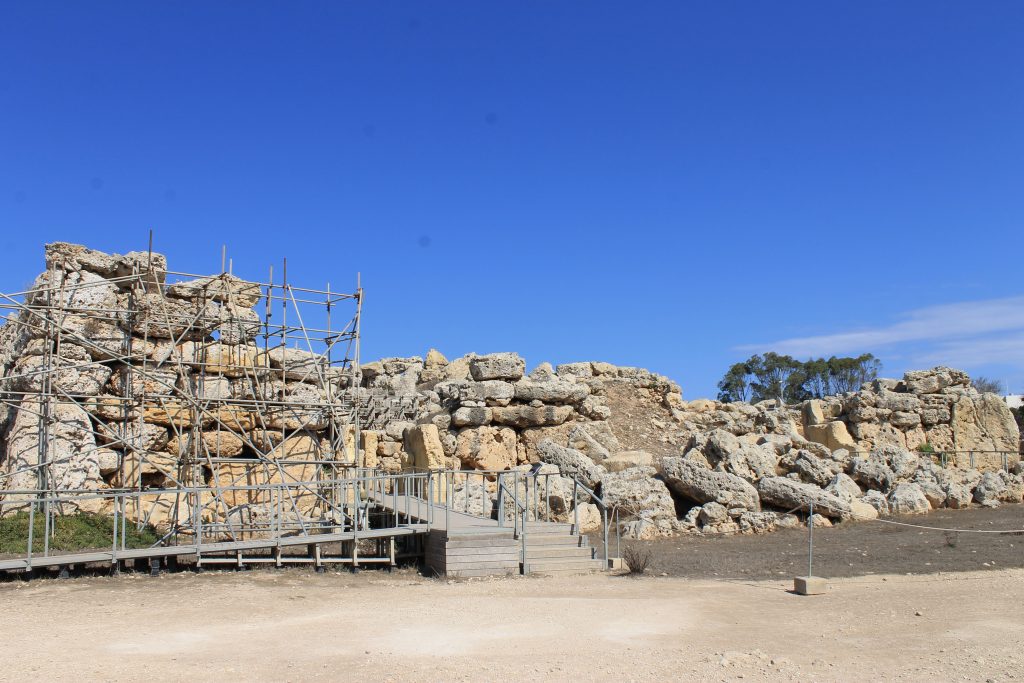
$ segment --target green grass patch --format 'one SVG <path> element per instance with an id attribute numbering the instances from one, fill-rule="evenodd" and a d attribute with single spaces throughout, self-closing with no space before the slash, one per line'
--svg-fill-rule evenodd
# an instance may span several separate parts
<path id="1" fill-rule="evenodd" d="M 80 550 L 110 548 L 113 540 L 113 517 L 90 513 L 79 513 L 74 515 L 56 516 L 49 549 L 66 552 Z M 27 549 L 29 524 L 29 513 L 23 511 L 0 519 L 0 553 L 11 554 L 25 554 Z M 125 526 L 125 548 L 146 548 L 156 543 L 159 537 L 155 529 L 148 525 L 139 530 L 134 523 L 128 522 Z M 33 526 L 33 553 L 44 552 L 44 515 L 36 514 Z"/>

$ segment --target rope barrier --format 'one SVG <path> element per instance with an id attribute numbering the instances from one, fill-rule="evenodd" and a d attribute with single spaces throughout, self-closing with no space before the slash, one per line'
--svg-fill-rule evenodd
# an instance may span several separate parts
<path id="1" fill-rule="evenodd" d="M 1001 534 L 1017 534 L 1024 535 L 1024 529 L 1008 530 L 986 530 L 966 529 L 935 527 L 880 519 L 870 520 L 873 521 L 888 524 L 929 530 L 949 532 L 966 533 Z"/>

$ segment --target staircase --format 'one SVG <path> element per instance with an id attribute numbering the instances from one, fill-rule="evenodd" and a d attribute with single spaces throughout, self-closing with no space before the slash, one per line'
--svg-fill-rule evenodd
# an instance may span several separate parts
<path id="1" fill-rule="evenodd" d="M 587 537 L 572 532 L 572 525 L 559 523 L 529 522 L 526 527 L 525 542 L 509 528 L 470 529 L 434 530 L 429 533 L 426 546 L 426 563 L 437 575 L 451 577 L 471 577 L 516 574 L 578 574 L 604 569 L 604 561 L 595 557 L 595 549 L 591 547 Z M 526 561 L 523 563 L 524 545 Z"/>
<path id="2" fill-rule="evenodd" d="M 595 557 L 595 549 L 591 547 L 587 537 L 573 532 L 571 524 L 535 522 L 528 522 L 526 528 L 525 548 L 526 562 L 520 562 L 520 571 L 524 574 L 540 573 L 547 574 L 577 574 L 604 569 L 604 561 Z"/>

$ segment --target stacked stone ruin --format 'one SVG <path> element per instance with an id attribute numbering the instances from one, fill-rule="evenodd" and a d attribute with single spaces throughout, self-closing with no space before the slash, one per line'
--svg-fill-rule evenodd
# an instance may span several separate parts
<path id="1" fill-rule="evenodd" d="M 270 315 L 285 315 L 297 297 L 291 289 L 245 281 L 227 273 L 167 281 L 167 263 L 163 255 L 146 252 L 112 255 L 58 242 L 46 247 L 46 269 L 22 297 L 5 297 L 6 307 L 14 311 L 0 330 L 3 411 L 0 416 L 0 490 L 60 493 L 119 489 L 152 490 L 199 486 L 202 495 L 135 497 L 127 516 L 164 528 L 191 520 L 195 511 L 208 521 L 269 516 L 269 496 L 259 491 L 227 488 L 313 481 L 328 475 L 327 466 L 355 466 L 354 369 L 342 350 L 314 349 L 298 323 L 272 325 Z M 293 518 L 315 516 L 320 498 L 314 485 L 291 490 L 285 513 Z M 59 512 L 111 512 L 112 499 L 85 498 L 60 506 Z M 2 512 L 9 513 L 30 493 L 8 493 Z"/>
<path id="2" fill-rule="evenodd" d="M 945 368 L 907 373 L 902 380 L 879 379 L 851 393 L 796 405 L 684 401 L 678 384 L 650 371 L 598 362 L 538 365 L 530 371 L 517 353 L 471 354 L 450 361 L 435 349 L 423 357 L 389 358 L 355 367 L 333 361 L 320 349 L 295 349 L 270 331 L 266 287 L 223 274 L 168 283 L 166 260 L 158 254 L 107 255 L 71 244 L 48 245 L 46 268 L 0 331 L 3 409 L 0 413 L 0 489 L 93 490 L 205 485 L 207 497 L 195 503 L 210 521 L 271 514 L 257 492 L 220 492 L 226 485 L 308 481 L 357 465 L 389 473 L 448 469 L 495 473 L 540 465 L 548 476 L 543 513 L 563 522 L 578 518 L 586 531 L 601 524 L 597 508 L 579 486 L 590 489 L 619 514 L 626 536 L 755 533 L 804 524 L 812 504 L 820 523 L 1023 500 L 1017 424 L 999 397 L 975 392 L 966 373 Z M 498 501 L 494 476 L 458 480 L 451 504 L 491 515 Z M 134 515 L 164 526 L 194 511 L 155 501 Z M 314 487 L 300 494 L 293 515 L 315 518 L 317 495 Z"/>
<path id="3" fill-rule="evenodd" d="M 1019 454 L 1019 433 L 1013 416 L 998 396 L 976 392 L 965 373 L 947 368 L 910 372 L 901 380 L 878 379 L 856 392 L 788 407 L 772 400 L 754 404 L 682 399 L 678 384 L 648 371 L 598 362 L 570 363 L 556 368 L 544 362 L 527 375 L 524 361 L 514 353 L 467 356 L 450 361 L 433 349 L 426 357 L 391 358 L 364 366 L 364 384 L 392 393 L 415 397 L 418 412 L 411 421 L 392 423 L 387 432 L 376 435 L 380 465 L 394 472 L 410 467 L 487 470 L 528 469 L 533 462 L 545 463 L 542 471 L 562 474 L 554 511 L 559 519 L 572 520 L 571 477 L 596 491 L 609 506 L 620 509 L 626 535 L 640 538 L 681 533 L 757 533 L 804 524 L 812 504 L 819 524 L 845 520 L 872 520 L 880 514 L 921 513 L 936 508 L 1021 502 L 1024 492 Z M 591 504 L 580 501 L 586 526 L 594 527 L 599 521 Z M 464 499 L 474 500 L 477 492 L 463 492 Z"/>

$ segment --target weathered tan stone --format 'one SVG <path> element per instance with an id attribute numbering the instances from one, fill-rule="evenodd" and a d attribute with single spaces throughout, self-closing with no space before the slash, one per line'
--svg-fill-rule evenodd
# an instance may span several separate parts
<path id="1" fill-rule="evenodd" d="M 309 511 L 318 504 L 317 486 L 307 482 L 316 482 L 318 465 L 280 459 L 270 463 L 264 461 L 240 460 L 228 463 L 214 463 L 212 487 L 218 493 L 228 508 L 240 505 L 269 504 L 280 504 L 284 510 L 298 509 L 302 514 Z M 273 484 L 283 484 L 278 489 L 250 489 L 242 487 L 267 487 Z"/>
<path id="2" fill-rule="evenodd" d="M 515 466 L 518 460 L 517 441 L 515 431 L 509 428 L 491 427 L 465 428 L 459 432 L 456 448 L 456 456 L 463 465 L 480 470 L 504 470 Z"/>
<path id="3" fill-rule="evenodd" d="M 200 278 L 192 280 L 174 283 L 167 287 L 167 296 L 173 298 L 202 300 L 223 303 L 229 303 L 242 308 L 251 308 L 257 304 L 262 297 L 262 290 L 258 283 L 245 281 L 230 274 L 225 273 L 220 275 Z"/>
<path id="4" fill-rule="evenodd" d="M 831 450 L 842 448 L 853 451 L 857 449 L 857 444 L 848 431 L 845 423 L 838 420 L 819 425 L 805 425 L 804 430 L 805 436 L 808 440 L 816 442 L 826 446 Z"/>
<path id="5" fill-rule="evenodd" d="M 409 453 L 416 468 L 424 470 L 431 469 L 442 469 L 446 466 L 444 452 L 436 426 L 432 424 L 423 424 L 414 426 L 406 431 L 404 440 L 405 446 L 405 451 Z"/>
<path id="6" fill-rule="evenodd" d="M 380 437 L 380 433 L 375 431 L 361 431 L 361 445 L 364 461 L 363 466 L 370 469 L 378 467 L 379 463 L 378 456 L 378 452 Z"/>
<path id="7" fill-rule="evenodd" d="M 246 445 L 242 438 L 232 432 L 226 430 L 198 432 L 198 439 L 194 443 L 191 430 L 183 432 L 180 436 L 176 434 L 170 440 L 167 446 L 168 452 L 177 456 L 195 454 L 198 458 L 213 457 L 234 457 L 242 454 L 245 449 Z"/>
<path id="8" fill-rule="evenodd" d="M 573 414 L 573 407 L 564 405 L 535 407 L 518 405 L 519 406 L 496 407 L 492 408 L 492 421 L 497 424 L 501 424 L 519 428 L 560 425 L 568 420 Z"/>

